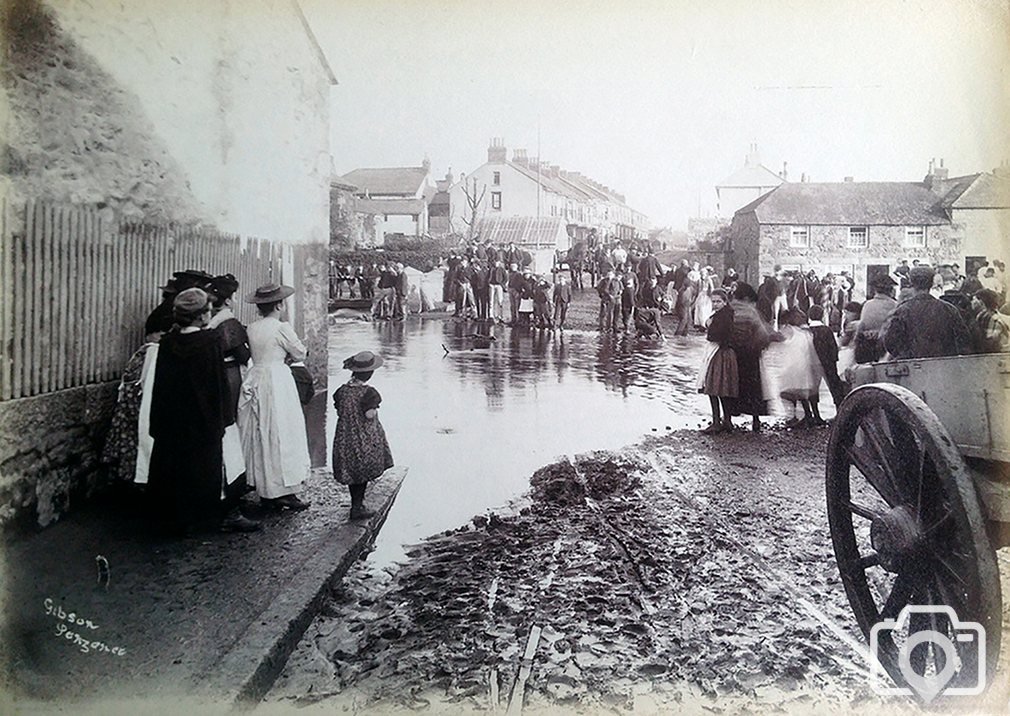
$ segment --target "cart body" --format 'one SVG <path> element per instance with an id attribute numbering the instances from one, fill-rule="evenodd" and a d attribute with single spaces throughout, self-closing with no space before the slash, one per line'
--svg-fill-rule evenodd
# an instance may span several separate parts
<path id="1" fill-rule="evenodd" d="M 933 358 L 910 359 L 856 366 L 851 373 L 853 387 L 876 383 L 891 383 L 905 388 L 923 400 L 940 421 L 962 455 L 967 458 L 979 499 L 989 521 L 1010 522 L 1010 352 Z"/>

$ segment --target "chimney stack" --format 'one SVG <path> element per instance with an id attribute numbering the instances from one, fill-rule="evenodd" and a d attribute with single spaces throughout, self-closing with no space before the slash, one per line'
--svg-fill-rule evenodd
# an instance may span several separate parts
<path id="1" fill-rule="evenodd" d="M 507 151 L 502 138 L 492 138 L 488 150 L 488 163 L 504 163 L 507 159 Z"/>
<path id="2" fill-rule="evenodd" d="M 949 170 L 943 167 L 944 161 L 941 157 L 938 167 L 936 163 L 935 157 L 929 161 L 929 170 L 927 175 L 924 179 L 924 183 L 928 188 L 933 189 L 938 187 L 940 182 L 948 179 L 949 175 Z"/>
<path id="3" fill-rule="evenodd" d="M 853 176 L 845 176 L 843 180 L 845 184 L 846 183 L 853 183 L 854 179 Z"/>

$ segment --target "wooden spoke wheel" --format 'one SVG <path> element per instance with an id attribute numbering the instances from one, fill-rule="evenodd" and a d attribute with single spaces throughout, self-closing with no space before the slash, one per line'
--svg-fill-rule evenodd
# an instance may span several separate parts
<path id="1" fill-rule="evenodd" d="M 931 409 L 911 391 L 892 384 L 874 384 L 855 389 L 841 405 L 829 439 L 826 472 L 827 508 L 835 555 L 844 587 L 858 623 L 868 640 L 875 624 L 898 618 L 907 605 L 950 606 L 960 622 L 978 622 L 986 630 L 985 675 L 988 682 L 994 675 L 1001 634 L 1001 601 L 998 568 L 970 473 L 950 436 Z M 914 613 L 895 629 L 879 631 L 878 659 L 898 686 L 908 685 L 897 660 L 906 643 L 915 645 L 909 652 L 911 668 L 920 675 L 941 672 L 951 651 L 914 635 L 928 629 L 950 637 L 962 666 L 947 687 L 968 688 L 979 679 L 978 645 L 955 639 L 956 626 L 941 614 Z"/>

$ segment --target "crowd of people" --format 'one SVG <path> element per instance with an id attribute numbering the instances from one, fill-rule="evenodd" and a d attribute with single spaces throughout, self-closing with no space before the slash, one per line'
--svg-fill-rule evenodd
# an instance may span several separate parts
<path id="1" fill-rule="evenodd" d="M 255 531 L 260 524 L 241 513 L 238 500 L 249 490 L 255 490 L 264 506 L 301 511 L 309 506 L 297 494 L 309 473 L 309 456 L 300 399 L 291 365 L 304 371 L 305 347 L 285 318 L 284 301 L 295 292 L 292 287 L 269 284 L 244 297 L 258 309 L 259 318 L 246 328 L 232 311 L 232 299 L 240 284 L 231 274 L 215 276 L 201 270 L 177 271 L 162 289 L 162 300 L 145 321 L 145 344 L 128 360 L 103 457 L 123 479 L 144 485 L 152 513 L 169 529 L 187 532 L 215 521 L 223 531 Z"/>
<path id="2" fill-rule="evenodd" d="M 782 343 L 778 378 L 779 396 L 792 411 L 787 428 L 825 425 L 817 406 L 823 380 L 836 407 L 846 395 L 845 364 L 1010 351 L 1010 306 L 1007 302 L 1003 263 L 981 266 L 972 278 L 961 275 L 957 265 L 930 266 L 902 261 L 893 273 L 878 274 L 871 282 L 872 296 L 863 303 L 853 300 L 853 281 L 846 273 L 818 277 L 815 272 L 786 272 L 777 266 L 757 290 L 727 273 L 720 287 L 710 290 L 713 312 L 705 323 L 709 348 L 699 372 L 698 390 L 710 398 L 712 422 L 703 432 L 714 433 L 733 430 L 732 416 L 752 415 L 754 431 L 761 429 L 760 416 L 768 414 L 769 382 L 761 370 L 762 353 L 774 340 Z"/>
<path id="3" fill-rule="evenodd" d="M 286 318 L 285 301 L 295 292 L 291 286 L 268 284 L 245 296 L 245 301 L 255 305 L 260 318 L 245 327 L 232 312 L 232 299 L 240 284 L 231 274 L 215 276 L 201 270 L 177 271 L 162 289 L 162 301 L 146 319 L 144 344 L 127 362 L 102 459 L 122 480 L 144 485 L 152 515 L 169 530 L 186 534 L 213 524 L 223 531 L 256 531 L 261 524 L 240 511 L 241 496 L 254 489 L 263 509 L 304 511 L 310 504 L 298 496 L 311 468 L 302 405 L 313 397 L 312 380 L 304 365 L 307 350 Z M 366 383 L 382 360 L 378 356 L 360 354 L 347 364 L 353 379 L 334 394 L 339 416 L 334 448 L 335 477 L 351 491 L 351 520 L 372 516 L 363 503 L 365 485 L 393 463 L 376 411 L 382 398 Z"/>

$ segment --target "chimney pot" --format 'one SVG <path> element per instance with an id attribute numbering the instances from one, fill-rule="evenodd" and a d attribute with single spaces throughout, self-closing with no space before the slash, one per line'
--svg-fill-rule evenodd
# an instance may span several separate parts
<path id="1" fill-rule="evenodd" d="M 491 144 L 488 149 L 488 163 L 504 163 L 507 159 L 507 150 L 502 139 L 500 138 L 492 138 Z"/>
<path id="2" fill-rule="evenodd" d="M 855 179 L 851 176 L 846 176 L 843 181 L 846 183 L 852 183 Z"/>

